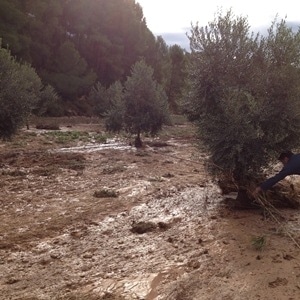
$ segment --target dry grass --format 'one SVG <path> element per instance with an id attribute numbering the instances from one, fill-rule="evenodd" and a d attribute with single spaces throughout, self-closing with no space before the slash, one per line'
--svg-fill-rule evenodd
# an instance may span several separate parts
<path id="1" fill-rule="evenodd" d="M 252 238 L 252 245 L 256 250 L 260 251 L 264 250 L 266 246 L 267 240 L 265 236 L 255 236 L 253 237 Z"/>

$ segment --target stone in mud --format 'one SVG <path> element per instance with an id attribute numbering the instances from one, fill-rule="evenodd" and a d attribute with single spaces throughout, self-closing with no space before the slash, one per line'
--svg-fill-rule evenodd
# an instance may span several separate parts
<path id="1" fill-rule="evenodd" d="M 285 278 L 283 278 L 277 277 L 276 280 L 275 280 L 271 282 L 269 282 L 269 287 L 271 288 L 275 288 L 279 286 L 284 286 L 288 284 L 288 280 Z"/>
<path id="2" fill-rule="evenodd" d="M 199 269 L 201 265 L 199 261 L 194 259 L 195 260 L 192 260 L 188 261 L 187 266 L 190 268 L 195 269 Z"/>
<path id="3" fill-rule="evenodd" d="M 158 222 L 158 224 L 157 224 L 160 229 L 164 231 L 170 229 L 171 227 L 171 225 L 167 223 L 163 222 Z"/>
<path id="4" fill-rule="evenodd" d="M 94 197 L 99 198 L 116 198 L 118 197 L 118 193 L 115 191 L 113 190 L 104 189 L 96 191 L 95 191 L 93 195 Z"/>
<path id="5" fill-rule="evenodd" d="M 153 231 L 157 228 L 156 224 L 155 224 L 151 222 L 137 222 L 139 223 L 134 223 L 132 224 L 132 228 L 130 230 L 131 232 L 139 234 L 144 234 L 144 233 Z"/>
<path id="6" fill-rule="evenodd" d="M 12 277 L 7 278 L 5 282 L 7 284 L 11 285 L 16 283 L 20 281 L 21 280 L 17 278 L 12 276 Z"/>

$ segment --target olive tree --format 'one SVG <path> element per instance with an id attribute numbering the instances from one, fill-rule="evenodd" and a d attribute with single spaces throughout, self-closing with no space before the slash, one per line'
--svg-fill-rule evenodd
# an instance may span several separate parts
<path id="1" fill-rule="evenodd" d="M 54 88 L 50 85 L 45 85 L 42 89 L 39 94 L 39 98 L 33 110 L 32 111 L 33 114 L 39 116 L 61 116 L 63 113 L 61 106 L 61 98 L 57 93 Z"/>
<path id="2" fill-rule="evenodd" d="M 0 138 L 5 139 L 9 139 L 16 133 L 17 129 L 24 125 L 32 110 L 38 101 L 42 87 L 42 83 L 39 77 L 33 68 L 27 64 L 22 64 L 16 61 L 16 60 L 7 49 L 2 48 L 0 43 Z"/>
<path id="3" fill-rule="evenodd" d="M 108 100 L 106 96 L 106 87 L 99 82 L 97 82 L 92 88 L 89 94 L 88 98 L 89 102 L 93 105 L 94 109 L 94 113 L 99 116 L 102 117 L 106 114 L 105 113 L 109 108 L 109 104 Z"/>
<path id="4" fill-rule="evenodd" d="M 250 175 L 259 174 L 262 170 L 278 152 L 284 149 L 297 147 L 300 143 L 300 68 L 300 32 L 294 32 L 289 28 L 284 20 L 278 23 L 274 21 L 271 26 L 266 37 L 250 32 L 250 27 L 246 18 L 234 16 L 231 10 L 224 15 L 219 13 L 216 18 L 205 27 L 193 26 L 190 34 L 191 56 L 191 65 L 189 69 L 189 86 L 187 102 L 187 111 L 190 118 L 197 124 L 199 131 L 199 136 L 204 142 L 211 155 L 212 166 L 217 166 L 218 171 L 231 173 L 240 186 L 245 184 L 245 179 Z"/>
<path id="5" fill-rule="evenodd" d="M 106 129 L 109 131 L 118 132 L 122 130 L 124 122 L 124 118 L 125 108 L 123 88 L 122 84 L 118 81 L 114 83 L 105 91 L 105 96 L 107 100 L 108 106 L 105 113 L 106 115 Z"/>
<path id="6" fill-rule="evenodd" d="M 124 88 L 118 83 L 116 83 L 109 88 L 105 93 L 105 98 L 110 103 L 109 108 L 106 112 L 107 117 L 106 124 L 107 129 L 113 131 L 119 131 L 123 129 L 131 134 L 136 135 L 135 143 L 136 147 L 142 146 L 141 135 L 143 133 L 154 135 L 161 130 L 163 125 L 169 122 L 169 114 L 167 96 L 161 85 L 158 84 L 153 78 L 153 69 L 142 60 L 135 63 L 132 68 L 131 74 L 124 83 Z"/>
<path id="7" fill-rule="evenodd" d="M 128 77 L 124 85 L 124 100 L 125 104 L 124 123 L 125 130 L 136 135 L 135 145 L 138 147 L 142 145 L 141 137 L 141 133 L 148 133 L 153 135 L 160 131 L 163 125 L 169 122 L 168 100 L 166 94 L 161 85 L 158 84 L 153 78 L 153 69 L 142 60 L 134 64 L 131 71 L 131 76 Z"/>

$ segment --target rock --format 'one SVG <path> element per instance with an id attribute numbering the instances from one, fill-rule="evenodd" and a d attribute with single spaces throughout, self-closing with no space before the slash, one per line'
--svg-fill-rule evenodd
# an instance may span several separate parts
<path id="1" fill-rule="evenodd" d="M 81 270 L 82 272 L 86 272 L 92 269 L 92 265 L 85 265 L 83 266 L 82 266 Z"/>
<path id="2" fill-rule="evenodd" d="M 276 280 L 275 280 L 271 282 L 269 282 L 269 287 L 272 288 L 276 288 L 278 286 L 282 285 L 284 286 L 288 284 L 288 280 L 285 278 L 283 278 L 277 277 Z"/>
<path id="3" fill-rule="evenodd" d="M 61 258 L 62 254 L 60 252 L 56 251 L 52 251 L 50 254 L 50 257 L 53 259 L 57 259 Z"/>
<path id="4" fill-rule="evenodd" d="M 187 264 L 187 266 L 191 268 L 196 269 L 200 268 L 201 265 L 199 261 L 195 260 L 190 260 Z"/>
<path id="5" fill-rule="evenodd" d="M 158 222 L 158 227 L 162 230 L 169 230 L 167 229 L 171 228 L 170 224 L 163 222 Z"/>
<path id="6" fill-rule="evenodd" d="M 11 284 L 9 285 L 14 284 L 20 281 L 21 280 L 15 277 L 10 277 L 4 282 L 7 284 Z"/>
<path id="7" fill-rule="evenodd" d="M 91 259 L 93 256 L 93 254 L 91 253 L 85 253 L 83 256 L 84 259 Z"/>
<path id="8" fill-rule="evenodd" d="M 283 259 L 288 260 L 296 259 L 294 257 L 288 254 L 284 254 L 286 255 L 283 255 Z"/>
<path id="9" fill-rule="evenodd" d="M 151 222 L 137 222 L 139 223 L 134 223 L 132 224 L 132 228 L 130 230 L 131 232 L 140 234 L 144 234 L 144 233 L 153 231 L 157 228 L 156 224 L 155 224 Z"/>

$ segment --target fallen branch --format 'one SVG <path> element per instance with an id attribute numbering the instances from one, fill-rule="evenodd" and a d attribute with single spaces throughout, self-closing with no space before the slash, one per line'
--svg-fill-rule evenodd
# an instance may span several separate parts
<path id="1" fill-rule="evenodd" d="M 265 209 L 268 213 L 273 219 L 276 222 L 282 227 L 285 232 L 293 242 L 296 246 L 296 247 L 300 249 L 300 245 L 299 244 L 294 238 L 290 232 L 283 226 L 278 217 L 279 217 L 284 220 L 285 220 L 285 217 L 281 214 L 279 210 L 277 209 L 266 199 L 265 195 L 260 195 L 255 197 L 255 201 L 264 209 Z"/>

